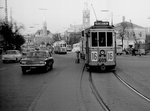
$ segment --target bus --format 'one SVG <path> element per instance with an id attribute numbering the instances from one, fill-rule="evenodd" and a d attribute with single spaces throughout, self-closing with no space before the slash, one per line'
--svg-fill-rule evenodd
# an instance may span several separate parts
<path id="1" fill-rule="evenodd" d="M 55 55 L 56 54 L 67 54 L 67 45 L 65 41 L 63 40 L 59 41 L 56 41 L 53 45 Z"/>

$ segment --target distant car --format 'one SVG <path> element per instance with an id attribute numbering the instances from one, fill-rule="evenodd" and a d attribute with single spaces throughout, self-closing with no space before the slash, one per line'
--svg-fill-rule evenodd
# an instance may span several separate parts
<path id="1" fill-rule="evenodd" d="M 72 49 L 71 45 L 67 45 L 67 51 L 71 51 Z"/>
<path id="2" fill-rule="evenodd" d="M 27 48 L 22 48 L 22 54 L 25 55 L 29 52 L 32 51 L 36 50 L 34 49 L 36 48 L 25 47 Z"/>
<path id="3" fill-rule="evenodd" d="M 19 62 L 21 60 L 22 56 L 22 55 L 19 50 L 8 50 L 3 54 L 2 55 L 2 59 L 3 63 L 9 62 L 12 61 Z"/>
<path id="4" fill-rule="evenodd" d="M 138 49 L 139 55 L 146 55 L 145 49 L 140 49 L 139 50 Z"/>
<path id="5" fill-rule="evenodd" d="M 51 69 L 53 69 L 53 66 L 54 60 L 51 54 L 52 53 L 48 53 L 50 52 L 46 50 L 34 50 L 36 51 L 32 51 L 28 53 L 27 54 L 24 58 L 21 59 L 20 63 L 22 70 L 23 74 L 26 74 L 28 70 L 33 70 L 38 68 L 39 70 L 39 68 L 45 71 L 46 72 L 47 72 Z"/>
<path id="6" fill-rule="evenodd" d="M 116 46 L 117 55 L 122 55 L 123 53 L 123 51 L 122 46 Z"/>

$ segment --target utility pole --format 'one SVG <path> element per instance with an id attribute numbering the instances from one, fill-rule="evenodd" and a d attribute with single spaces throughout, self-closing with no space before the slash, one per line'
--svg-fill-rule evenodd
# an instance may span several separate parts
<path id="1" fill-rule="evenodd" d="M 10 20 L 11 26 L 13 22 L 12 13 L 12 8 L 10 8 Z"/>
<path id="2" fill-rule="evenodd" d="M 5 0 L 5 20 L 7 24 L 8 22 L 8 17 L 7 4 L 7 0 Z"/>

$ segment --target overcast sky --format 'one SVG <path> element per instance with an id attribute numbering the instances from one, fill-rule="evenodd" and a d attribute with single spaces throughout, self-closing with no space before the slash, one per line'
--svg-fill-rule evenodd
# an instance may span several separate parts
<path id="1" fill-rule="evenodd" d="M 111 13 L 113 13 L 113 17 L 114 23 L 118 23 L 122 21 L 122 16 L 126 16 L 125 17 L 127 21 L 131 20 L 134 23 L 141 26 L 145 27 L 149 27 L 150 25 L 150 19 L 147 18 L 150 17 L 150 0 L 7 0 L 8 2 L 8 12 L 10 16 L 10 9 L 12 9 L 12 16 L 15 21 L 24 25 L 25 27 L 25 32 L 31 32 L 33 31 L 41 28 L 44 20 L 46 20 L 48 29 L 49 30 L 53 33 L 57 32 L 61 32 L 68 28 L 70 24 L 76 24 L 74 25 L 82 24 L 82 12 L 84 8 L 84 2 L 87 1 L 89 5 L 90 12 L 91 26 L 96 19 L 91 5 L 92 4 L 95 10 L 96 14 L 98 20 L 102 20 L 107 19 L 105 20 L 110 20 L 111 16 Z M 1 0 L 0 4 L 4 4 L 5 0 Z M 103 12 L 100 10 L 109 10 L 109 12 Z M 33 28 L 28 28 L 30 27 L 35 27 Z"/>

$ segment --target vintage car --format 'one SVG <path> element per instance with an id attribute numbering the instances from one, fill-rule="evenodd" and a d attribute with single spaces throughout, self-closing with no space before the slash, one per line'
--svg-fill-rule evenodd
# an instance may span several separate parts
<path id="1" fill-rule="evenodd" d="M 48 72 L 49 70 L 53 68 L 54 59 L 53 58 L 50 52 L 49 54 L 49 51 L 43 50 L 42 50 L 37 50 L 33 51 L 30 51 L 25 57 L 21 59 L 20 63 L 22 70 L 23 74 L 27 73 L 27 71 L 33 70 L 38 68 L 39 69 L 43 70 L 44 72 Z"/>
<path id="2" fill-rule="evenodd" d="M 22 55 L 19 50 L 7 50 L 6 52 L 2 54 L 2 59 L 3 63 L 4 63 L 12 61 L 19 62 L 21 60 L 22 56 Z"/>

